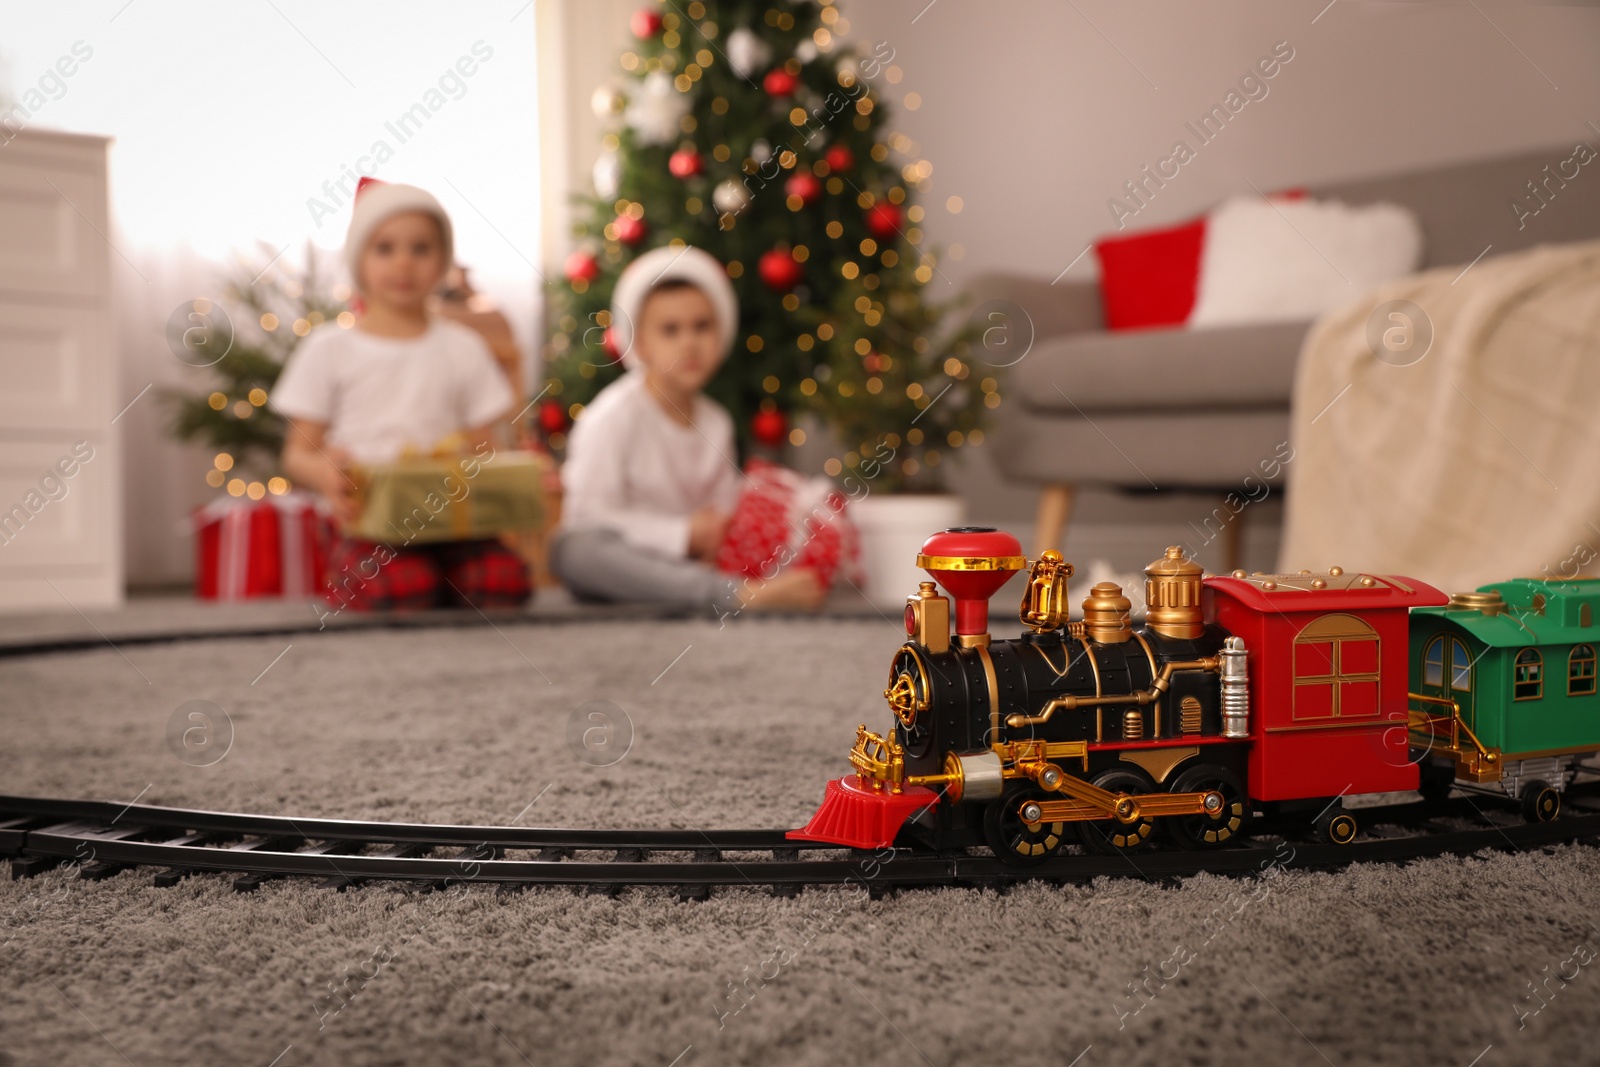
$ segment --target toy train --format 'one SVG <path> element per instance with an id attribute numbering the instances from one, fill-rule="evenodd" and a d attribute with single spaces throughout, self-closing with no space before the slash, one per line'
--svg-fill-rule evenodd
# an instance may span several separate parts
<path id="1" fill-rule="evenodd" d="M 884 735 L 860 726 L 849 757 L 854 773 L 828 783 L 821 808 L 793 838 L 866 849 L 913 843 L 947 850 L 985 845 L 1011 865 L 1038 864 L 1074 841 L 1090 852 L 1117 854 L 1149 847 L 1161 838 L 1189 850 L 1220 846 L 1246 831 L 1258 812 L 1309 826 L 1324 842 L 1348 843 L 1359 830 L 1348 796 L 1414 790 L 1437 796 L 1456 788 L 1497 791 L 1521 803 L 1529 820 L 1555 819 L 1566 784 L 1600 746 L 1593 605 L 1600 600 L 1600 581 L 1511 580 L 1452 597 L 1409 577 L 1342 572 L 1207 576 L 1175 546 L 1146 568 L 1146 616 L 1134 627 L 1128 600 L 1113 582 L 1091 588 L 1080 620 L 1067 620 L 1070 564 L 1053 550 L 1027 562 L 1015 537 L 989 528 L 962 527 L 933 535 L 917 560 L 933 579 L 907 599 L 906 641 L 894 655 L 885 696 L 894 720 Z M 1011 576 L 1028 569 L 1019 639 L 991 639 L 987 601 Z"/>

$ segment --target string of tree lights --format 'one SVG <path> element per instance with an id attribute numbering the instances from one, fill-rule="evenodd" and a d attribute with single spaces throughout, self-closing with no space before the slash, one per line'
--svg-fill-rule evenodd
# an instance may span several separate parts
<path id="1" fill-rule="evenodd" d="M 163 394 L 170 411 L 169 431 L 177 440 L 201 443 L 217 451 L 204 478 L 209 486 L 256 500 L 289 492 L 292 484 L 279 472 L 286 423 L 277 412 L 267 407 L 268 396 L 290 355 L 306 335 L 327 320 L 348 328 L 355 323 L 348 305 L 351 289 L 342 283 L 329 287 L 317 271 L 315 250 L 307 246 L 304 268 L 294 268 L 281 261 L 265 272 L 241 256 L 223 289 L 226 306 L 201 298 L 175 311 L 168 325 L 168 342 L 179 359 L 211 375 L 211 391 L 168 390 Z"/>
<path id="2" fill-rule="evenodd" d="M 914 198 L 930 190 L 932 167 L 907 136 L 885 131 L 886 110 L 879 90 L 901 79 L 890 42 L 880 42 L 869 54 L 843 43 L 849 24 L 832 0 L 769 6 L 766 0 L 730 0 L 722 3 L 650 4 L 632 16 L 633 45 L 620 56 L 620 81 L 595 92 L 594 110 L 611 124 L 594 167 L 594 195 L 579 198 L 573 250 L 551 291 L 551 330 L 544 351 L 548 381 L 537 416 L 543 438 L 558 453 L 587 401 L 622 372 L 608 308 L 616 278 L 636 256 L 654 247 L 696 245 L 722 260 L 742 305 L 734 352 L 707 391 L 732 412 L 745 453 L 806 443 L 800 413 L 813 412 L 844 452 L 823 467 L 830 476 L 871 464 L 880 488 L 937 488 L 946 450 L 982 443 L 984 415 L 1001 402 L 998 381 L 970 362 L 970 332 L 944 327 L 953 303 L 930 301 L 926 285 L 939 279 L 936 255 L 924 247 L 924 209 Z M 946 210 L 960 211 L 959 197 L 949 197 Z"/>

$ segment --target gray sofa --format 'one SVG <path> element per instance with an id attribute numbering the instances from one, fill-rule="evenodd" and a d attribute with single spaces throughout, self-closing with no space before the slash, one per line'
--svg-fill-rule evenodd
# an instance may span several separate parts
<path id="1" fill-rule="evenodd" d="M 1114 332 L 1105 330 L 1097 284 L 990 273 L 975 280 L 970 292 L 979 304 L 1002 300 L 1026 312 L 1035 332 L 1032 349 L 1006 371 L 1005 405 L 989 438 L 991 454 L 1005 478 L 1040 487 L 1039 514 L 1033 550 L 1060 546 L 1076 489 L 1087 484 L 1145 491 L 1193 490 L 1237 493 L 1289 437 L 1290 396 L 1297 358 L 1309 321 L 1194 330 L 1166 328 Z M 1600 160 L 1591 161 L 1563 184 L 1549 176 L 1574 153 L 1571 145 L 1505 158 L 1439 167 L 1379 178 L 1307 186 L 1308 195 L 1358 204 L 1389 200 L 1415 211 L 1424 232 L 1424 268 L 1471 262 L 1488 248 L 1489 257 L 1539 244 L 1600 237 Z M 1548 201 L 1537 214 L 1518 217 L 1513 199 L 1536 205 L 1527 183 L 1542 180 Z M 1240 521 L 1222 531 L 1230 568 L 1237 561 Z"/>

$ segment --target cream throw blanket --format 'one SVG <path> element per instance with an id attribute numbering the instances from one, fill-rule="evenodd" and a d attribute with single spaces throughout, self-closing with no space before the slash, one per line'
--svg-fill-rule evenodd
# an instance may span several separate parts
<path id="1" fill-rule="evenodd" d="M 1303 344 L 1294 389 L 1286 523 L 1280 570 L 1343 568 L 1413 576 L 1452 593 L 1517 576 L 1554 577 L 1600 574 L 1600 241 L 1545 246 L 1480 261 L 1463 275 L 1459 266 L 1430 271 L 1389 284 L 1318 321 Z M 1369 317 L 1389 300 L 1410 300 L 1432 321 L 1432 346 L 1414 364 L 1415 349 L 1376 356 L 1369 340 Z M 1383 316 L 1379 329 L 1405 330 L 1404 321 Z"/>

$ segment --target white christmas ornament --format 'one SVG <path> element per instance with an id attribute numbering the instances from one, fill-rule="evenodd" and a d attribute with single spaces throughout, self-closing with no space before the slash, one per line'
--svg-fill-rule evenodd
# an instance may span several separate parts
<path id="1" fill-rule="evenodd" d="M 817 58 L 818 48 L 814 41 L 808 38 L 800 42 L 795 48 L 794 55 L 802 64 L 808 64 Z"/>
<path id="2" fill-rule="evenodd" d="M 769 143 L 764 139 L 759 139 L 752 143 L 750 150 L 750 156 L 758 165 L 765 164 L 772 156 L 772 149 Z"/>
<path id="3" fill-rule="evenodd" d="M 602 199 L 610 199 L 616 196 L 619 187 L 621 166 L 620 157 L 614 152 L 608 151 L 602 153 L 595 162 L 592 174 L 593 182 L 597 195 Z"/>
<path id="4" fill-rule="evenodd" d="M 730 66 L 739 77 L 748 78 L 753 74 L 765 68 L 771 56 L 771 49 L 757 34 L 747 28 L 742 27 L 730 33 L 726 45 L 726 53 Z"/>
<path id="5" fill-rule="evenodd" d="M 671 143 L 680 135 L 680 121 L 690 108 L 688 95 L 675 89 L 671 75 L 658 70 L 647 75 L 625 110 L 624 121 L 633 129 L 640 144 L 654 145 Z"/>
<path id="6" fill-rule="evenodd" d="M 712 203 L 719 213 L 730 214 L 738 214 L 748 206 L 752 198 L 750 191 L 737 179 L 728 179 L 718 184 L 712 193 Z"/>
<path id="7" fill-rule="evenodd" d="M 594 91 L 591 98 L 591 106 L 596 116 L 603 120 L 609 120 L 622 110 L 625 100 L 621 92 L 613 86 L 601 86 Z"/>

